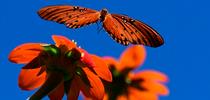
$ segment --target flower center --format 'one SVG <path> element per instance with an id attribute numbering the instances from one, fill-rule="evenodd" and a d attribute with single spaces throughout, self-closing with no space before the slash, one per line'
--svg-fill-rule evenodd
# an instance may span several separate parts
<path id="1" fill-rule="evenodd" d="M 64 78 L 65 82 L 66 81 L 70 80 L 73 76 L 73 74 L 77 74 L 76 67 L 78 67 L 74 64 L 79 60 L 80 60 L 81 56 L 80 50 L 79 52 L 76 48 L 74 48 L 70 50 L 68 50 L 68 48 L 64 45 L 60 45 L 62 46 L 57 47 L 54 45 L 47 45 L 42 47 L 44 47 L 44 53 L 43 51 L 42 55 L 44 59 L 43 59 L 46 65 L 46 69 L 48 73 L 52 72 L 56 72 L 55 71 L 63 74 Z"/>
<path id="2" fill-rule="evenodd" d="M 116 100 L 119 95 L 128 94 L 128 88 L 131 87 L 135 88 L 141 91 L 145 91 L 146 90 L 145 88 L 141 86 L 141 83 L 145 80 L 141 79 L 135 80 L 131 80 L 128 76 L 128 72 L 126 71 L 121 72 L 117 71 L 114 67 L 111 67 L 112 76 L 113 78 L 113 82 L 107 85 L 109 87 L 106 87 L 106 90 L 108 93 L 109 100 Z"/>

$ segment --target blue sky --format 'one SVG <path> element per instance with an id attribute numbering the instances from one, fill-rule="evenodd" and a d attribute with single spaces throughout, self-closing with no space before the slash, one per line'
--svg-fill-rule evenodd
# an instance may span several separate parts
<path id="1" fill-rule="evenodd" d="M 14 99 L 23 100 L 35 92 L 34 91 L 30 92 L 19 90 L 17 83 L 17 78 L 20 70 L 23 65 L 14 64 L 9 62 L 7 57 L 10 51 L 18 45 L 27 42 L 35 42 L 54 43 L 51 39 L 51 34 L 57 34 L 66 36 L 77 41 L 79 45 L 91 53 L 97 54 L 101 56 L 109 55 L 118 58 L 120 54 L 126 47 L 118 44 L 111 39 L 104 31 L 97 33 L 97 25 L 95 24 L 78 29 L 68 29 L 63 25 L 48 21 L 43 20 L 35 13 L 41 8 L 48 5 L 63 4 L 76 5 L 99 10 L 106 7 L 110 13 L 126 14 L 133 18 L 140 20 L 148 24 L 157 30 L 165 39 L 165 44 L 158 48 L 154 48 L 146 47 L 147 51 L 147 57 L 145 62 L 141 69 L 154 69 L 165 73 L 170 77 L 170 82 L 167 84 L 170 90 L 170 95 L 167 97 L 161 97 L 161 100 L 210 100 L 209 89 L 210 91 L 210 80 L 209 76 L 210 66 L 209 62 L 210 52 L 209 42 L 210 32 L 210 16 L 209 12 L 210 6 L 209 7 L 210 1 L 206 0 L 131 0 L 20 0 L 5 0 L 1 2 L 0 28 L 1 32 L 0 41 L 1 45 L 0 52 L 0 65 L 1 69 L 0 76 L 0 95 L 2 100 L 12 100 Z"/>

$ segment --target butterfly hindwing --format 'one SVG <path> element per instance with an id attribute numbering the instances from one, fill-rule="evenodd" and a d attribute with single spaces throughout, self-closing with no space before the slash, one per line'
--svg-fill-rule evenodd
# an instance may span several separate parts
<path id="1" fill-rule="evenodd" d="M 129 43 L 129 41 L 127 37 L 130 35 L 125 33 L 127 32 L 123 31 L 123 27 L 117 20 L 113 18 L 111 14 L 109 14 L 107 15 L 106 16 L 103 22 L 103 26 L 104 28 L 114 40 L 121 44 L 126 45 L 130 44 Z"/>
<path id="2" fill-rule="evenodd" d="M 128 38 L 129 42 L 133 44 L 141 44 L 146 45 L 147 43 L 144 38 L 146 37 L 142 36 L 140 35 L 142 34 L 135 34 L 133 33 L 137 32 L 138 29 L 137 28 L 132 26 L 133 25 L 129 25 L 131 24 L 126 21 L 128 20 L 122 20 L 122 19 L 117 17 L 113 15 L 113 18 L 117 20 L 118 22 L 119 23 L 120 23 L 123 28 L 123 31 L 126 31 L 124 32 L 130 36 L 125 38 Z"/>
<path id="3" fill-rule="evenodd" d="M 56 22 L 65 24 L 67 27 L 74 28 L 78 28 L 83 26 L 86 25 L 96 22 L 100 19 L 100 12 L 99 12 L 95 10 L 90 9 L 76 6 L 62 5 L 58 5 L 60 6 L 51 6 L 45 7 L 39 10 L 38 13 L 40 17 L 46 20 L 54 21 Z"/>
<path id="4" fill-rule="evenodd" d="M 140 21 L 132 19 L 127 16 L 116 14 L 112 14 L 112 17 L 118 21 L 118 23 L 122 25 L 124 29 L 125 33 L 130 35 L 130 37 L 125 37 L 130 39 L 127 40 L 131 40 L 129 42 L 133 44 L 142 44 L 147 46 L 156 47 L 157 47 L 163 44 L 164 42 L 162 37 L 153 29 L 151 27 Z M 131 37 L 132 39 L 129 38 Z"/>

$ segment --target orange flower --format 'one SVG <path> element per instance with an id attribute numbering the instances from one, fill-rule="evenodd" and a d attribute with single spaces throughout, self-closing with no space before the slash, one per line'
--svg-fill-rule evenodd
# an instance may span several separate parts
<path id="1" fill-rule="evenodd" d="M 146 56 L 146 52 L 144 47 L 142 46 L 131 46 L 123 52 L 119 60 L 120 61 L 118 61 L 111 57 L 104 57 L 104 59 L 107 63 L 112 73 L 113 80 L 112 83 L 106 82 L 104 82 L 107 95 L 104 98 L 104 100 L 158 100 L 158 96 L 162 94 L 164 96 L 169 94 L 168 88 L 162 84 L 168 81 L 168 79 L 166 75 L 160 72 L 152 70 L 146 70 L 135 73 L 131 72 L 133 70 L 139 66 L 144 62 Z"/>
<path id="2" fill-rule="evenodd" d="M 61 100 L 65 91 L 68 100 L 77 100 L 80 90 L 81 90 L 84 95 L 88 97 L 94 98 L 95 100 L 99 100 L 103 99 L 104 95 L 104 87 L 100 79 L 100 78 L 109 82 L 113 81 L 111 73 L 108 68 L 106 63 L 100 58 L 98 56 L 89 54 L 83 49 L 77 47 L 75 43 L 62 36 L 58 36 L 54 35 L 52 37 L 55 43 L 55 45 L 44 44 L 40 43 L 29 43 L 23 44 L 17 47 L 10 53 L 9 58 L 10 61 L 19 64 L 26 64 L 22 69 L 19 76 L 18 83 L 20 88 L 24 90 L 32 90 L 36 88 L 40 87 L 36 93 L 31 96 L 29 100 L 41 100 L 44 96 L 48 95 L 51 100 Z"/>

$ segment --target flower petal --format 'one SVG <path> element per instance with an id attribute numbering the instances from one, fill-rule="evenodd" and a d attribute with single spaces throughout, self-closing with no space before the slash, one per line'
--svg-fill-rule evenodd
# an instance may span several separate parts
<path id="1" fill-rule="evenodd" d="M 53 71 L 51 71 L 47 73 L 47 78 L 45 82 L 38 90 L 38 91 L 35 92 L 30 98 L 30 100 L 40 100 L 51 92 L 55 89 L 61 84 L 63 83 L 63 74 L 59 72 Z"/>
<path id="2" fill-rule="evenodd" d="M 92 58 L 90 54 L 86 51 L 84 49 L 78 48 L 78 50 L 82 53 L 81 56 L 81 61 L 86 64 L 84 65 L 87 65 L 87 67 L 92 67 L 90 68 L 94 67 L 94 63 Z"/>
<path id="3" fill-rule="evenodd" d="M 64 45 L 68 47 L 68 49 L 71 49 L 76 47 L 76 44 L 70 40 L 66 37 L 57 35 L 53 35 L 52 38 L 54 41 L 57 47 L 61 46 L 59 45 Z"/>
<path id="4" fill-rule="evenodd" d="M 32 90 L 41 86 L 44 82 L 46 78 L 46 72 L 44 72 L 38 76 L 37 75 L 39 72 L 41 68 L 37 68 L 35 69 L 22 69 L 19 76 L 18 80 L 18 84 L 21 89 L 26 90 Z"/>
<path id="5" fill-rule="evenodd" d="M 140 84 L 141 86 L 145 87 L 146 90 L 152 93 L 160 95 L 168 95 L 169 93 L 169 92 L 168 88 L 164 85 L 160 83 L 151 81 L 146 81 Z"/>
<path id="6" fill-rule="evenodd" d="M 153 80 L 159 82 L 168 82 L 168 77 L 164 74 L 160 72 L 152 70 L 146 70 L 139 72 L 133 75 L 132 75 L 131 79 L 135 80 L 136 79 L 143 78 L 145 80 Z"/>
<path id="7" fill-rule="evenodd" d="M 105 94 L 103 100 L 108 100 L 108 96 L 109 95 Z"/>
<path id="8" fill-rule="evenodd" d="M 104 59 L 103 60 L 105 61 L 105 64 L 106 62 L 109 67 L 113 67 L 117 68 L 119 65 L 118 61 L 112 57 L 106 56 L 102 58 Z"/>
<path id="9" fill-rule="evenodd" d="M 80 92 L 80 88 L 78 87 L 77 78 L 76 78 L 72 80 L 71 85 L 69 89 L 69 90 L 68 97 L 67 95 L 68 100 L 77 100 Z"/>
<path id="10" fill-rule="evenodd" d="M 143 91 L 139 91 L 139 90 L 135 88 L 129 87 L 128 90 L 128 94 L 129 92 L 128 96 L 128 100 L 158 100 L 158 96 L 156 94 L 148 92 Z"/>
<path id="11" fill-rule="evenodd" d="M 11 52 L 9 55 L 9 57 L 8 57 L 10 61 L 16 63 L 20 64 L 24 64 L 29 62 L 33 59 L 39 55 L 39 54 L 43 49 L 43 47 L 41 45 L 43 44 L 39 43 L 26 43 L 24 44 L 23 44 L 17 47 L 13 50 Z"/>
<path id="12" fill-rule="evenodd" d="M 128 68 L 133 69 L 140 66 L 142 64 L 143 64 L 144 61 L 146 56 L 146 51 L 144 47 L 139 45 L 133 45 L 135 46 L 131 46 L 128 48 L 122 53 L 119 62 L 120 60 L 120 65 L 121 69 L 119 69 L 119 71 L 123 69 L 125 69 L 125 67 Z"/>
<path id="13" fill-rule="evenodd" d="M 91 98 L 95 100 L 102 100 L 104 95 L 104 87 L 99 77 L 92 72 L 90 70 L 88 67 L 84 67 L 83 69 L 86 74 L 90 84 L 90 87 L 87 83 L 86 85 L 80 78 L 78 84 L 80 84 L 80 87 L 83 93 L 86 97 Z"/>
<path id="14" fill-rule="evenodd" d="M 132 99 L 128 99 L 128 97 L 126 95 L 122 94 L 123 95 L 119 95 L 116 100 L 134 100 Z M 107 98 L 106 100 L 108 100 Z"/>
<path id="15" fill-rule="evenodd" d="M 92 55 L 92 58 L 95 64 L 95 67 L 93 67 L 94 71 L 96 72 L 98 76 L 107 81 L 110 82 L 112 81 L 112 76 L 111 72 L 110 72 L 108 67 L 106 63 L 99 57 L 95 55 Z"/>
<path id="16" fill-rule="evenodd" d="M 158 96 L 154 94 L 147 92 L 140 92 L 136 94 L 131 94 L 130 92 L 129 99 L 127 100 L 158 100 Z"/>
<path id="17" fill-rule="evenodd" d="M 64 86 L 62 82 L 61 84 L 52 91 L 50 92 L 48 96 L 49 96 L 50 100 L 62 100 L 62 99 L 64 95 Z"/>
<path id="18" fill-rule="evenodd" d="M 42 61 L 38 55 L 37 57 L 36 57 L 28 63 L 23 67 L 21 68 L 24 69 L 32 69 L 37 68 L 43 65 L 44 65 L 43 60 Z"/>

